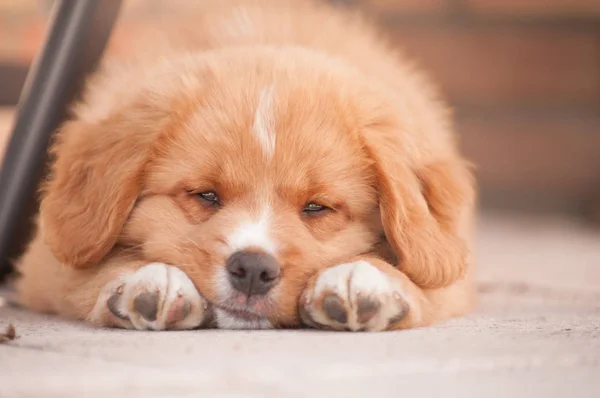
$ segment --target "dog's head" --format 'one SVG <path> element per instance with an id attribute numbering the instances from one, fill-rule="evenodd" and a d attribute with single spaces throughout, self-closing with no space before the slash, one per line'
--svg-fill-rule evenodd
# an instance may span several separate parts
<path id="1" fill-rule="evenodd" d="M 95 265 L 108 256 L 134 257 L 179 266 L 193 280 L 201 293 L 221 311 L 221 327 L 294 325 L 298 323 L 297 300 L 310 277 L 319 269 L 389 245 L 400 268 L 423 287 L 441 286 L 459 277 L 463 270 L 463 244 L 455 230 L 471 186 L 467 170 L 457 158 L 416 168 L 418 144 L 397 113 L 384 89 L 374 89 L 360 74 L 324 57 L 299 50 L 283 54 L 267 49 L 260 51 L 231 50 L 175 60 L 157 67 L 149 76 L 133 78 L 122 92 L 105 97 L 113 89 L 110 79 L 95 83 L 79 118 L 66 124 L 59 132 L 54 150 L 56 157 L 50 178 L 45 187 L 41 209 L 42 227 L 47 243 L 60 261 L 75 268 Z"/>

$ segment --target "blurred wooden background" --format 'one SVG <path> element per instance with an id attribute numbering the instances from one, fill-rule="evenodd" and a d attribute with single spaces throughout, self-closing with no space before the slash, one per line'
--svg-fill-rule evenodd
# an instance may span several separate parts
<path id="1" fill-rule="evenodd" d="M 438 80 L 455 110 L 463 150 L 477 165 L 483 205 L 487 207 L 520 210 L 530 212 L 566 212 L 600 220 L 600 0 L 337 0 L 341 5 L 363 9 L 378 21 L 391 39 L 402 47 Z M 42 41 L 51 1 L 17 0 L 0 0 L 0 105 L 14 105 L 28 66 Z M 111 53 L 127 52 L 133 36 L 152 28 L 151 16 L 176 11 L 179 0 L 125 0 L 126 5 L 109 49 Z"/>

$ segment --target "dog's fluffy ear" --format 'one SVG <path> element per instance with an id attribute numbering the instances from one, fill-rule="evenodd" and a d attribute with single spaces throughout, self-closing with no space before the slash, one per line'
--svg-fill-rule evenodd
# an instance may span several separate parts
<path id="1" fill-rule="evenodd" d="M 400 135 L 397 131 L 376 129 L 371 130 L 367 129 L 363 135 L 363 144 L 374 161 L 378 180 L 382 223 L 387 239 L 398 259 L 398 265 L 415 283 L 424 288 L 436 288 L 448 285 L 463 275 L 468 265 L 468 249 L 463 231 L 464 213 L 472 211 L 474 196 L 474 185 L 469 166 L 457 155 L 418 167 L 410 164 L 407 154 L 407 149 L 402 145 Z"/>
<path id="2" fill-rule="evenodd" d="M 57 259 L 66 265 L 78 268 L 89 266 L 99 262 L 113 247 L 130 212 L 134 205 L 141 188 L 141 177 L 150 146 L 150 134 L 137 134 L 131 131 L 132 126 L 124 126 L 117 122 L 105 122 L 94 124 L 81 121 L 72 121 L 65 124 L 58 133 L 53 152 L 55 158 L 48 180 L 43 187 L 40 213 L 41 227 L 48 245 Z"/>

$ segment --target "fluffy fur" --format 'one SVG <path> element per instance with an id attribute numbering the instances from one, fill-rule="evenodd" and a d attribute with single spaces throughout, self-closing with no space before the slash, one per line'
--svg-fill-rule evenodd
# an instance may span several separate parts
<path id="1" fill-rule="evenodd" d="M 108 326 L 159 329 L 196 327 L 203 325 L 252 328 L 309 326 L 353 330 L 382 330 L 422 326 L 465 313 L 474 302 L 470 275 L 474 186 L 467 162 L 458 154 L 447 110 L 429 81 L 397 52 L 390 49 L 363 19 L 319 3 L 277 1 L 261 2 L 229 1 L 190 12 L 173 27 L 162 26 L 159 37 L 128 61 L 109 63 L 89 81 L 84 99 L 74 107 L 74 117 L 57 132 L 51 175 L 43 187 L 38 233 L 20 262 L 19 298 L 29 308 Z M 281 280 L 266 296 L 249 299 L 235 294 L 227 282 L 224 265 L 229 255 L 244 247 L 271 253 L 282 266 Z M 136 294 L 158 291 L 164 310 L 154 322 L 140 318 Z M 215 191 L 222 202 L 218 208 L 198 199 L 198 192 Z M 302 211 L 307 202 L 317 202 L 333 209 L 311 216 Z M 181 269 L 198 291 L 194 293 L 182 275 L 169 268 Z M 183 321 L 190 308 L 196 322 Z M 118 310 L 107 310 L 109 300 Z"/>

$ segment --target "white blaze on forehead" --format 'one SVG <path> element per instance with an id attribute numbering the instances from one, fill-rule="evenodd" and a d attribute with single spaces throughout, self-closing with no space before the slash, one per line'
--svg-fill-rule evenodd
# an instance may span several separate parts
<path id="1" fill-rule="evenodd" d="M 234 7 L 233 14 L 234 20 L 241 34 L 245 36 L 249 36 L 253 34 L 254 30 L 254 25 L 252 20 L 250 17 L 246 8 L 242 6 Z"/>
<path id="2" fill-rule="evenodd" d="M 253 19 L 249 14 L 247 8 L 243 6 L 239 6 L 232 9 L 232 14 L 226 15 L 221 19 L 212 22 L 208 27 L 217 40 L 221 37 L 239 39 L 255 36 L 256 32 Z"/>
<path id="3" fill-rule="evenodd" d="M 243 250 L 249 247 L 254 247 L 259 248 L 270 254 L 274 255 L 276 250 L 276 246 L 269 233 L 271 212 L 270 208 L 266 207 L 256 219 L 242 223 L 227 238 L 227 242 L 232 253 L 238 251 Z"/>
<path id="4" fill-rule="evenodd" d="M 273 87 L 269 86 L 268 88 L 261 90 L 253 124 L 253 131 L 260 143 L 266 158 L 270 160 L 274 154 L 276 141 L 275 132 L 275 124 L 273 108 Z"/>

